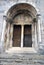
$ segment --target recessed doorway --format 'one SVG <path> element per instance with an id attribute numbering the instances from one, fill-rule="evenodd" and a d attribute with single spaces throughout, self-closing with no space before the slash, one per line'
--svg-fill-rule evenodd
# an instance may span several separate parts
<path id="1" fill-rule="evenodd" d="M 32 47 L 32 26 L 30 25 L 25 25 L 24 28 L 24 35 L 23 46 L 26 47 Z"/>
<path id="2" fill-rule="evenodd" d="M 25 47 L 32 47 L 32 25 L 24 25 L 24 29 L 22 30 L 24 30 L 23 35 L 23 44 L 22 42 L 24 48 Z M 13 47 L 21 47 L 21 39 L 22 41 L 21 37 L 22 33 L 21 35 L 21 27 L 23 26 L 19 25 L 14 25 L 13 28 Z"/>

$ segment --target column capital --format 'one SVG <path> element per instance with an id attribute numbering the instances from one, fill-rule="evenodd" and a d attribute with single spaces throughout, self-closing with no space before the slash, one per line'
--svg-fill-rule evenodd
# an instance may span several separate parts
<path id="1" fill-rule="evenodd" d="M 37 14 L 36 16 L 38 19 L 41 18 L 41 14 Z"/>
<path id="2" fill-rule="evenodd" d="M 13 21 L 11 17 L 7 17 L 6 15 L 3 15 L 3 19 L 7 22 L 12 23 Z"/>
<path id="3" fill-rule="evenodd" d="M 7 18 L 7 16 L 5 15 L 3 15 L 3 19 L 6 20 Z"/>

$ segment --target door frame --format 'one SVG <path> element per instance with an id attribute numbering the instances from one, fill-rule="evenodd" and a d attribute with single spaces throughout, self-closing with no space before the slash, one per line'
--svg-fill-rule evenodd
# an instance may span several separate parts
<path id="1" fill-rule="evenodd" d="M 37 41 L 37 39 L 35 39 L 35 27 L 36 25 L 34 23 L 26 24 L 25 25 L 31 25 L 32 26 L 32 47 L 31 48 L 36 48 L 36 43 L 35 42 Z M 12 34 L 11 34 L 11 39 L 10 39 L 10 42 L 11 44 L 10 44 L 10 48 L 13 47 L 12 45 L 13 44 L 13 27 L 14 25 L 20 25 L 20 24 L 15 24 L 14 22 L 11 26 L 10 30 L 12 32 Z M 21 44 L 21 47 L 20 48 L 25 48 L 23 47 L 23 44 L 22 45 L 23 41 L 21 41 L 22 42 Z M 23 27 L 24 25 L 21 25 L 23 30 L 25 28 Z M 21 37 L 22 40 L 24 39 L 22 37 L 23 37 L 23 35 Z M 21 31 L 24 32 L 24 31 Z M 21 33 L 22 34 L 22 33 Z M 30 48 L 30 47 L 29 48 Z"/>
<path id="2" fill-rule="evenodd" d="M 25 25 L 31 25 L 32 26 L 32 47 L 31 48 L 36 50 L 36 44 L 35 41 L 37 41 L 37 39 L 35 39 L 35 27 L 36 25 L 34 23 L 31 23 L 31 24 L 25 24 Z M 10 27 L 10 34 L 9 34 L 11 36 L 11 39 L 9 40 L 10 43 L 9 44 L 10 44 L 9 48 L 13 48 L 12 44 L 13 44 L 13 27 L 14 25 L 18 25 L 18 24 L 11 24 L 11 27 Z M 25 49 L 25 47 L 23 47 L 23 44 L 21 43 L 21 47 L 14 47 L 14 49 L 18 48 L 19 49 L 20 48 L 20 50 L 24 48 Z M 25 28 L 23 27 L 24 25 L 21 25 L 23 30 Z M 26 48 L 30 48 L 30 47 L 26 47 Z M 34 33 L 34 36 L 33 33 Z M 23 31 L 24 32 L 24 31 Z M 21 38 L 22 39 L 22 38 Z M 22 41 L 23 42 L 23 41 Z"/>
<path id="3" fill-rule="evenodd" d="M 24 38 L 24 27 L 25 25 L 21 25 L 21 47 L 20 48 L 25 48 L 23 47 L 23 38 Z M 26 24 L 26 25 L 31 25 L 31 31 L 32 31 L 32 35 L 31 36 L 32 36 L 32 47 L 31 48 L 34 48 L 35 46 L 34 47 L 35 43 L 33 43 L 33 24 Z M 12 24 L 13 27 L 15 24 Z M 13 44 L 13 40 L 12 40 L 12 44 Z M 23 35 L 22 35 L 23 32 Z M 14 47 L 12 46 L 12 47 Z M 17 25 L 17 24 L 16 24 Z M 23 29 L 23 30 L 22 29 Z M 13 35 L 13 34 L 12 34 Z M 27 47 L 26 47 L 27 48 Z M 30 48 L 30 47 L 29 48 Z"/>

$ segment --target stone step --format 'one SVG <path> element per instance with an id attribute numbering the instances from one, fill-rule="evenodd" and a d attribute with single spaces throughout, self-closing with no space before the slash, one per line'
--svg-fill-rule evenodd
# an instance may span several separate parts
<path id="1" fill-rule="evenodd" d="M 31 48 L 27 47 L 29 48 L 23 47 L 25 48 L 15 47 L 11 47 L 13 48 L 8 48 L 10 49 L 6 50 L 7 53 L 36 53 L 36 50 L 35 49 L 30 47 Z M 12 51 L 13 52 L 11 52 L 11 51 Z"/>
<path id="2" fill-rule="evenodd" d="M 35 53 L 37 54 L 33 53 L 34 54 L 30 53 L 18 53 L 12 54 L 2 53 L 4 54 L 0 54 L 0 65 L 44 65 L 44 55 L 42 55 Z"/>
<path id="3" fill-rule="evenodd" d="M 29 59 L 27 58 L 39 59 L 37 58 L 42 59 L 44 59 L 44 55 L 33 53 L 34 54 L 30 53 L 18 53 L 12 54 L 8 54 L 2 53 L 4 54 L 0 54 L 0 58 L 4 58 L 7 59 L 5 58 L 9 59 L 10 57 L 10 59 L 19 58 L 24 58 Z"/>

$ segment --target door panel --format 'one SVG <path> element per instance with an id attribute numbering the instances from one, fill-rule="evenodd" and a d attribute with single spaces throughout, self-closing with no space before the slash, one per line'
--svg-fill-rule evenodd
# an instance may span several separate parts
<path id="1" fill-rule="evenodd" d="M 21 39 L 21 26 L 19 25 L 14 25 L 13 36 L 13 46 L 16 47 L 20 47 Z"/>
<path id="2" fill-rule="evenodd" d="M 32 36 L 31 29 L 31 25 L 25 25 L 24 28 L 24 44 L 23 42 L 24 46 L 25 47 L 32 47 Z"/>

